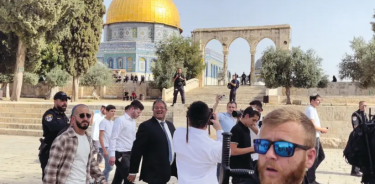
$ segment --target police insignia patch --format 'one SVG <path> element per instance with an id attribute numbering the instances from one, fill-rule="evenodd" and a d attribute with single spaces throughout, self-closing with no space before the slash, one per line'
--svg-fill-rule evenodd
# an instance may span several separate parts
<path id="1" fill-rule="evenodd" d="M 355 116 L 353 116 L 352 119 L 352 121 L 357 121 L 357 117 Z"/>
<path id="2" fill-rule="evenodd" d="M 51 122 L 53 118 L 53 115 L 51 114 L 49 114 L 45 116 L 45 120 L 48 122 Z"/>

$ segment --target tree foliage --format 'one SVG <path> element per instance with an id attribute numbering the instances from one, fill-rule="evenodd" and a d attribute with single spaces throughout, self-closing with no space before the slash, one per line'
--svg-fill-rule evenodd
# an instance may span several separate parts
<path id="1" fill-rule="evenodd" d="M 46 74 L 46 83 L 50 88 L 57 87 L 62 87 L 66 85 L 71 79 L 71 77 L 67 72 L 63 70 L 58 66 L 56 67 L 55 67 L 47 73 Z"/>
<path id="2" fill-rule="evenodd" d="M 324 75 L 319 82 L 317 86 L 319 88 L 326 88 L 327 87 L 329 82 L 328 75 Z"/>
<path id="3" fill-rule="evenodd" d="M 262 77 L 264 80 L 266 87 L 270 88 L 285 87 L 286 89 L 287 100 L 287 104 L 290 104 L 290 87 L 307 88 L 316 87 L 321 79 L 322 75 L 321 63 L 322 59 L 318 56 L 316 54 L 313 50 L 309 50 L 305 52 L 298 47 L 294 47 L 290 50 L 292 51 L 276 49 L 273 47 L 268 47 L 264 52 L 262 58 Z"/>
<path id="4" fill-rule="evenodd" d="M 46 48 L 44 48 L 41 52 L 41 67 L 40 67 L 34 72 L 36 73 L 40 76 L 44 76 L 45 77 L 50 71 L 54 70 L 54 73 L 62 69 L 60 68 L 63 64 L 65 60 L 64 61 L 64 56 L 61 49 L 61 46 L 57 44 L 51 43 L 52 44 L 48 44 Z M 56 69 L 56 70 L 53 69 L 57 68 Z"/>
<path id="5" fill-rule="evenodd" d="M 356 37 L 350 42 L 350 46 L 353 52 L 354 53 L 350 55 L 346 53 L 339 65 L 339 69 L 340 79 L 349 78 L 353 81 L 360 81 L 360 86 L 366 88 L 371 87 L 375 87 L 375 74 L 373 70 L 375 63 L 375 38 L 373 38 L 367 42 L 361 37 Z"/>
<path id="6" fill-rule="evenodd" d="M 59 22 L 62 16 L 66 20 L 70 19 L 73 12 L 76 13 L 77 8 L 79 8 L 79 2 L 72 0 L 29 0 L 25 1 L 13 0 L 6 0 L 4 1 L 0 1 L 0 32 L 4 34 L 10 35 L 17 40 L 17 51 L 15 60 L 11 61 L 14 67 L 14 77 L 12 95 L 11 100 L 18 101 L 20 97 L 23 78 L 23 71 L 32 71 L 36 69 L 40 60 L 40 53 L 45 44 L 45 40 L 48 39 L 47 32 L 51 35 L 59 34 L 60 29 L 56 29 L 54 28 Z M 58 25 L 60 28 L 66 25 Z M 25 66 L 25 59 L 28 63 Z M 52 30 L 58 31 L 58 32 L 53 32 Z"/>
<path id="7" fill-rule="evenodd" d="M 39 80 L 39 75 L 38 75 L 34 73 L 26 72 L 24 73 L 23 82 L 25 83 L 33 85 L 37 85 Z"/>
<path id="8" fill-rule="evenodd" d="M 90 68 L 88 72 L 80 78 L 80 84 L 83 86 L 93 87 L 96 88 L 100 87 L 109 86 L 114 83 L 115 79 L 113 78 L 111 70 L 108 67 L 101 63 L 98 63 Z"/>
<path id="9" fill-rule="evenodd" d="M 164 88 L 169 88 L 173 86 L 172 78 L 176 72 L 177 68 L 181 68 L 187 79 L 195 78 L 197 76 L 204 70 L 205 66 L 201 59 L 202 57 L 199 48 L 198 44 L 192 42 L 191 38 L 186 38 L 182 36 L 173 36 L 159 42 L 156 47 L 156 54 L 158 59 L 155 65 L 152 70 L 154 76 L 154 80 L 151 84 L 156 88 L 161 90 Z"/>
<path id="10" fill-rule="evenodd" d="M 84 3 L 84 13 L 80 16 L 73 19 L 70 25 L 69 34 L 61 43 L 62 48 L 65 59 L 64 67 L 67 72 L 73 76 L 73 97 L 74 101 L 78 101 L 78 80 L 80 75 L 86 74 L 90 67 L 96 64 L 96 54 L 99 48 L 102 31 L 103 21 L 103 16 L 105 13 L 105 7 L 103 4 L 103 0 L 82 0 Z"/>

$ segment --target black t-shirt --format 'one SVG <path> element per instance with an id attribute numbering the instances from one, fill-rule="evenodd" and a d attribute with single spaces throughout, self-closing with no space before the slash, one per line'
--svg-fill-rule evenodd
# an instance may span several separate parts
<path id="1" fill-rule="evenodd" d="M 183 86 L 183 81 L 185 81 L 179 78 L 177 78 L 174 83 L 174 86 L 178 87 L 179 86 Z M 173 78 L 174 80 L 178 74 L 179 75 L 180 75 L 181 78 L 185 78 L 183 74 L 181 73 L 182 74 L 176 73 Z"/>
<path id="2" fill-rule="evenodd" d="M 240 148 L 246 148 L 251 147 L 251 141 L 250 132 L 249 128 L 245 126 L 242 122 L 238 122 L 231 130 L 232 135 L 231 139 L 231 143 L 238 143 L 237 147 Z M 253 169 L 251 168 L 252 162 L 251 155 L 252 154 L 248 153 L 243 155 L 231 156 L 230 159 L 230 168 L 235 169 Z"/>

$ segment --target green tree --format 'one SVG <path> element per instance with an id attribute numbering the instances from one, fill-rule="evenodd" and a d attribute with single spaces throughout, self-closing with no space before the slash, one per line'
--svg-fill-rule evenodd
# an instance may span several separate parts
<path id="1" fill-rule="evenodd" d="M 42 50 L 41 55 L 41 63 L 40 67 L 34 72 L 36 73 L 40 76 L 46 77 L 47 73 L 48 73 L 56 68 L 58 68 L 53 72 L 55 72 L 62 69 L 60 68 L 63 64 L 65 60 L 64 61 L 64 56 L 60 45 L 51 43 L 52 44 L 48 44 L 47 47 Z"/>
<path id="2" fill-rule="evenodd" d="M 98 88 L 106 86 L 111 86 L 109 85 L 113 84 L 115 79 L 113 78 L 111 70 L 108 67 L 101 63 L 98 63 L 90 68 L 88 72 L 81 77 L 80 82 L 80 83 L 82 86 L 93 87 L 93 96 L 97 99 L 99 99 L 97 91 Z"/>
<path id="3" fill-rule="evenodd" d="M 156 88 L 161 90 L 164 88 L 169 88 L 173 86 L 172 79 L 177 69 L 178 68 L 182 68 L 183 72 L 188 80 L 197 76 L 204 70 L 205 64 L 201 60 L 201 55 L 198 44 L 192 42 L 191 38 L 186 38 L 182 36 L 174 36 L 159 42 L 156 47 L 156 54 L 158 58 L 156 63 L 152 70 L 154 76 L 154 80 L 151 84 Z"/>
<path id="4" fill-rule="evenodd" d="M 273 47 L 268 47 L 264 52 L 262 58 L 262 78 L 264 79 L 266 87 L 270 88 L 285 87 L 286 91 L 287 100 L 287 104 L 291 104 L 290 95 L 290 87 L 305 88 L 316 87 L 322 77 L 322 70 L 320 67 L 322 59 L 316 55 L 313 50 L 309 50 L 305 52 L 298 47 L 294 47 L 290 50 L 292 51 L 276 49 Z"/>
<path id="5" fill-rule="evenodd" d="M 328 75 L 324 75 L 319 82 L 317 86 L 319 88 L 326 88 L 327 87 L 329 82 Z"/>
<path id="6" fill-rule="evenodd" d="M 66 85 L 71 80 L 71 76 L 65 71 L 63 70 L 58 66 L 56 66 L 45 75 L 46 79 L 45 81 L 47 86 L 48 86 L 48 92 L 46 95 L 45 99 L 50 99 L 54 96 L 51 94 L 55 94 L 57 91 L 56 92 L 56 87 L 62 87 Z"/>
<path id="7" fill-rule="evenodd" d="M 86 73 L 91 66 L 95 65 L 97 61 L 96 57 L 96 53 L 98 52 L 102 30 L 103 22 L 103 16 L 105 13 L 105 7 L 103 4 L 103 0 L 82 0 L 84 3 L 84 13 L 80 16 L 74 19 L 70 25 L 69 36 L 64 39 L 61 43 L 62 48 L 65 59 L 64 68 L 69 74 L 73 76 L 73 101 L 78 101 L 79 77 Z"/>
<path id="8" fill-rule="evenodd" d="M 36 73 L 24 72 L 23 82 L 29 84 L 33 85 L 37 85 L 39 80 L 39 75 L 35 74 Z"/>
<path id="9" fill-rule="evenodd" d="M 352 82 L 357 81 L 359 80 L 362 72 L 359 64 L 358 60 L 351 55 L 345 54 L 345 55 L 339 64 L 339 78 L 342 80 L 347 78 L 352 80 Z"/>
<path id="10" fill-rule="evenodd" d="M 57 25 L 59 27 L 64 26 L 64 24 L 58 24 L 62 16 L 65 20 L 69 20 L 69 17 L 79 6 L 75 0 L 66 0 L 62 1 L 54 0 L 29 0 L 25 1 L 13 0 L 7 0 L 3 1 L 0 1 L 0 31 L 4 34 L 10 34 L 16 38 L 17 42 L 17 46 L 16 59 L 12 62 L 14 66 L 14 80 L 11 101 L 18 101 L 20 97 L 25 66 L 26 55 L 30 64 L 36 63 L 40 60 L 39 56 L 42 48 L 43 48 L 47 32 L 52 36 L 58 33 L 54 32 L 50 30 L 60 30 L 53 28 Z M 33 66 L 28 64 L 28 67 L 35 69 Z"/>
<path id="11" fill-rule="evenodd" d="M 360 74 L 359 81 L 362 87 L 366 88 L 371 87 L 375 87 L 375 74 L 373 69 L 375 65 L 375 38 L 372 38 L 369 42 L 365 42 L 363 38 L 354 38 L 354 39 L 351 44 L 351 46 L 354 52 L 353 57 L 356 59 L 359 64 L 359 68 Z"/>

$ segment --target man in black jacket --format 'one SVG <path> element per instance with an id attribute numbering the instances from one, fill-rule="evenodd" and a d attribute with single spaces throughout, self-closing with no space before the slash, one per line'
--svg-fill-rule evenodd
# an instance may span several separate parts
<path id="1" fill-rule="evenodd" d="M 301 112 L 290 108 L 283 108 L 272 111 L 264 118 L 259 140 L 258 138 L 254 140 L 254 149 L 259 155 L 259 159 L 257 165 L 257 170 L 254 176 L 254 183 L 257 183 L 257 172 L 259 172 L 259 183 L 269 183 L 306 184 L 306 170 L 312 166 L 316 157 L 315 144 L 315 129 L 313 124 L 309 118 Z"/>
<path id="2" fill-rule="evenodd" d="M 133 183 L 138 172 L 142 156 L 143 158 L 141 171 L 139 179 L 150 184 L 166 184 L 170 180 L 171 176 L 177 176 L 177 172 L 175 158 L 175 154 L 173 150 L 173 145 L 172 138 L 175 128 L 173 124 L 166 120 L 167 107 L 165 102 L 161 100 L 156 100 L 153 105 L 153 117 L 150 119 L 140 124 L 136 135 L 136 139 L 133 144 L 131 157 L 130 160 L 130 167 L 128 180 Z"/>

